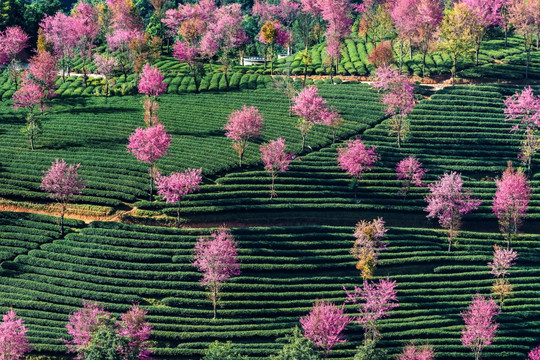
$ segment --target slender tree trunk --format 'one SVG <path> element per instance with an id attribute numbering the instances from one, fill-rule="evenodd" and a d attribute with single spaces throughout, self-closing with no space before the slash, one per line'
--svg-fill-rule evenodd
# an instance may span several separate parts
<path id="1" fill-rule="evenodd" d="M 480 44 L 477 43 L 475 50 L 475 59 L 476 65 L 479 65 L 479 50 Z"/>
<path id="2" fill-rule="evenodd" d="M 528 80 L 529 67 L 530 57 L 530 46 L 527 50 L 526 65 L 526 80 Z"/>
<path id="3" fill-rule="evenodd" d="M 403 41 L 404 40 L 400 41 L 400 53 L 399 68 L 399 72 L 402 73 L 403 58 L 404 48 L 403 50 L 404 45 Z"/>
<path id="4" fill-rule="evenodd" d="M 180 222 L 180 215 L 181 205 L 181 201 L 179 201 L 177 211 L 177 221 L 176 228 L 179 228 Z"/>
<path id="5" fill-rule="evenodd" d="M 240 169 L 242 167 L 242 163 L 244 152 L 244 147 L 240 147 L 239 150 L 239 165 Z"/>
<path id="6" fill-rule="evenodd" d="M 31 150 L 34 150 L 34 133 L 33 128 L 30 133 L 30 140 L 31 146 Z"/>
<path id="7" fill-rule="evenodd" d="M 276 177 L 275 172 L 272 172 L 271 177 L 271 192 L 270 196 L 271 200 L 275 195 L 275 192 L 274 188 L 275 184 L 275 179 Z"/>
<path id="8" fill-rule="evenodd" d="M 424 79 L 425 75 L 425 68 L 426 62 L 427 50 L 425 51 L 423 51 L 422 68 L 422 76 Z"/>
<path id="9" fill-rule="evenodd" d="M 149 170 L 150 184 L 150 188 L 149 201 L 152 202 L 153 200 L 153 189 L 154 185 L 153 172 L 153 167 L 154 165 L 152 164 Z"/>
<path id="10" fill-rule="evenodd" d="M 214 285 L 212 296 L 213 306 L 213 319 L 215 320 L 217 317 L 217 289 Z"/>
<path id="11" fill-rule="evenodd" d="M 88 87 L 87 86 L 87 81 L 88 77 L 86 71 L 86 57 L 83 57 L 83 62 L 82 66 L 83 74 L 83 80 L 84 88 Z"/>
<path id="12" fill-rule="evenodd" d="M 274 46 L 272 43 L 270 55 L 271 67 L 271 74 L 273 77 L 273 66 L 274 58 L 273 60 L 274 54 Z"/>
<path id="13" fill-rule="evenodd" d="M 302 133 L 302 146 L 301 150 L 303 153 L 305 146 L 306 134 L 304 133 Z"/>
<path id="14" fill-rule="evenodd" d="M 457 56 L 453 56 L 453 65 L 451 73 L 451 82 L 452 86 L 454 86 L 455 72 L 456 74 L 457 68 Z"/>
<path id="15" fill-rule="evenodd" d="M 66 206 L 65 202 L 62 202 L 61 205 L 61 212 L 60 227 L 61 225 L 60 234 L 62 236 L 64 236 L 64 216 L 66 208 Z"/>

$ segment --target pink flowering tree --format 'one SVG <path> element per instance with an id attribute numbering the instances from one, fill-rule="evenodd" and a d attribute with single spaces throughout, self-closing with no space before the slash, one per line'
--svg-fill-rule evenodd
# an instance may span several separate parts
<path id="1" fill-rule="evenodd" d="M 540 360 L 540 346 L 537 346 L 537 347 L 530 351 L 528 355 L 528 360 Z"/>
<path id="2" fill-rule="evenodd" d="M 424 198 L 429 204 L 424 210 L 428 213 L 427 218 L 433 218 L 437 217 L 441 226 L 448 231 L 448 251 L 451 251 L 452 242 L 458 235 L 461 224 L 462 216 L 477 208 L 482 203 L 472 197 L 470 192 L 463 189 L 463 181 L 460 174 L 453 172 L 447 173 L 435 183 L 428 185 L 431 193 Z"/>
<path id="3" fill-rule="evenodd" d="M 193 265 L 204 275 L 200 281 L 201 285 L 205 287 L 209 290 L 209 296 L 213 304 L 214 319 L 217 319 L 217 304 L 221 294 L 221 290 L 225 282 L 234 275 L 240 275 L 240 270 L 238 260 L 237 245 L 235 240 L 228 229 L 221 228 L 212 233 L 210 238 L 201 237 L 195 246 L 194 251 L 194 260 Z"/>
<path id="4" fill-rule="evenodd" d="M 377 263 L 380 251 L 386 247 L 382 240 L 387 230 L 384 225 L 385 223 L 383 219 L 379 217 L 379 218 L 369 221 L 362 220 L 356 224 L 355 232 L 354 233 L 355 241 L 351 253 L 357 261 L 356 268 L 361 271 L 362 278 L 365 280 L 372 278 L 374 269 Z"/>
<path id="5" fill-rule="evenodd" d="M 167 203 L 173 203 L 178 205 L 177 212 L 177 222 L 176 227 L 178 228 L 180 224 L 180 220 L 181 200 L 188 194 L 195 192 L 200 188 L 202 169 L 193 169 L 189 168 L 183 172 L 177 172 L 167 176 L 158 176 L 156 179 L 157 195 L 162 195 Z"/>
<path id="6" fill-rule="evenodd" d="M 58 78 L 57 60 L 52 54 L 47 51 L 41 51 L 29 59 L 28 75 L 32 82 L 36 83 L 46 95 L 47 100 L 55 96 L 56 81 Z"/>
<path id="7" fill-rule="evenodd" d="M 65 82 L 65 76 L 69 71 L 71 60 L 74 56 L 79 36 L 74 18 L 68 16 L 59 11 L 54 16 L 46 15 L 40 23 L 46 41 L 52 44 L 54 54 L 59 60 L 59 65 L 62 71 L 62 78 Z"/>
<path id="8" fill-rule="evenodd" d="M 18 62 L 17 58 L 20 53 L 29 46 L 28 41 L 31 38 L 18 26 L 6 28 L 4 32 L 0 32 L 0 65 L 4 64 L 8 64 L 8 69 L 17 90 L 18 86 L 18 78 L 19 74 L 18 67 Z"/>
<path id="9" fill-rule="evenodd" d="M 530 175 L 531 171 L 531 166 L 532 160 L 540 149 L 540 138 L 539 131 L 531 128 L 525 130 L 525 137 L 521 141 L 520 152 L 517 157 L 526 168 L 527 174 Z"/>
<path id="10" fill-rule="evenodd" d="M 99 54 L 95 54 L 93 59 L 98 73 L 104 76 L 105 80 L 105 87 L 103 92 L 107 100 L 109 96 L 110 92 L 109 90 L 111 86 L 111 81 L 113 77 L 113 73 L 115 69 L 118 65 L 118 60 L 114 57 L 103 54 L 103 55 Z"/>
<path id="11" fill-rule="evenodd" d="M 332 107 L 328 108 L 324 116 L 323 117 L 322 123 L 327 126 L 329 126 L 332 130 L 332 143 L 335 143 L 336 138 L 336 134 L 337 128 L 338 128 L 343 125 L 344 120 L 336 109 Z"/>
<path id="12" fill-rule="evenodd" d="M 366 147 L 361 139 L 355 139 L 347 142 L 345 147 L 338 148 L 338 154 L 337 161 L 342 170 L 346 171 L 349 175 L 353 176 L 353 186 L 356 198 L 356 193 L 357 183 L 363 173 L 364 172 L 370 170 L 374 167 L 374 163 L 379 160 L 380 156 L 375 151 L 376 147 Z"/>
<path id="13" fill-rule="evenodd" d="M 404 48 L 406 44 L 410 47 L 416 35 L 416 30 L 419 20 L 417 11 L 410 11 L 417 7 L 419 0 L 397 0 L 390 4 L 389 14 L 396 30 L 398 36 L 397 40 L 399 41 L 399 71 L 401 74 L 404 54 Z"/>
<path id="14" fill-rule="evenodd" d="M 409 132 L 409 124 L 407 117 L 411 112 L 415 104 L 413 87 L 409 82 L 406 75 L 399 74 L 397 71 L 388 66 L 383 66 L 376 69 L 374 76 L 372 87 L 378 91 L 383 93 L 382 103 L 386 105 L 386 114 L 390 115 L 389 126 L 389 135 L 393 135 L 397 137 L 397 143 L 399 149 L 401 144 L 406 138 Z"/>
<path id="15" fill-rule="evenodd" d="M 329 114 L 330 112 L 326 105 L 326 101 L 318 94 L 318 88 L 314 86 L 308 86 L 297 92 L 297 96 L 293 98 L 293 105 L 291 108 L 292 112 L 299 117 L 296 127 L 300 132 L 302 137 L 302 151 L 304 151 L 307 136 L 312 127 L 316 124 L 323 124 L 329 116 L 335 116 L 335 114 Z"/>
<path id="16" fill-rule="evenodd" d="M 435 353 L 433 347 L 429 345 L 417 346 L 413 343 L 412 343 L 404 347 L 403 351 L 398 355 L 397 360 L 435 360 Z"/>
<path id="17" fill-rule="evenodd" d="M 46 97 L 46 95 L 42 88 L 35 82 L 31 79 L 27 71 L 23 76 L 21 87 L 13 94 L 13 108 L 16 110 L 23 109 L 26 114 L 25 116 L 26 124 L 20 131 L 27 136 L 32 150 L 34 150 L 34 143 L 36 139 L 42 132 L 41 120 L 39 115 L 43 113 L 43 102 Z"/>
<path id="18" fill-rule="evenodd" d="M 355 320 L 364 328 L 365 343 L 373 343 L 379 339 L 381 335 L 377 328 L 379 320 L 389 316 L 390 311 L 399 306 L 397 298 L 396 282 L 388 279 L 380 279 L 378 283 L 365 281 L 362 288 L 356 287 L 353 292 L 349 292 L 345 289 L 347 297 L 346 303 L 357 304 L 359 315 Z"/>
<path id="19" fill-rule="evenodd" d="M 228 121 L 224 128 L 226 137 L 233 141 L 232 148 L 238 151 L 239 161 L 240 168 L 242 166 L 242 159 L 249 140 L 255 137 L 259 137 L 263 126 L 263 118 L 258 109 L 252 106 L 248 107 L 244 104 L 242 109 L 233 111 L 228 117 Z"/>
<path id="20" fill-rule="evenodd" d="M 503 173 L 501 179 L 495 181 L 497 188 L 493 202 L 493 212 L 497 215 L 501 232 L 507 236 L 507 248 L 509 248 L 512 236 L 516 235 L 523 218 L 526 214 L 531 194 L 531 188 L 527 181 L 525 174 L 518 170 L 513 169 L 510 165 Z"/>
<path id="21" fill-rule="evenodd" d="M 179 40 L 173 45 L 173 57 L 174 57 L 181 62 L 185 62 L 192 74 L 194 80 L 196 91 L 197 93 L 199 90 L 200 82 L 204 74 L 204 68 L 201 61 L 201 55 L 199 49 L 195 46 L 183 41 Z"/>
<path id="22" fill-rule="evenodd" d="M 491 273 L 497 278 L 492 287 L 492 292 L 499 297 L 501 309 L 502 309 L 505 298 L 513 291 L 513 287 L 505 276 L 509 274 L 509 268 L 515 264 L 515 261 L 518 257 L 517 252 L 511 249 L 503 249 L 495 245 L 494 248 L 494 254 L 493 261 L 488 263 L 488 265 L 491 269 Z"/>
<path id="23" fill-rule="evenodd" d="M 343 336 L 343 332 L 348 324 L 352 321 L 352 318 L 344 313 L 344 308 L 337 306 L 331 302 L 319 301 L 317 300 L 314 304 L 312 309 L 309 314 L 301 318 L 300 322 L 304 331 L 304 336 L 309 340 L 317 347 L 324 351 L 324 358 L 327 358 L 331 349 L 338 343 L 343 343 L 347 341 Z"/>
<path id="24" fill-rule="evenodd" d="M 64 235 L 64 215 L 68 203 L 73 200 L 74 195 L 80 194 L 85 187 L 86 181 L 79 177 L 78 170 L 81 164 L 73 165 L 69 165 L 63 160 L 56 160 L 48 170 L 44 171 L 45 175 L 42 180 L 41 187 L 42 190 L 48 192 L 50 197 L 58 202 L 61 206 L 61 219 L 60 223 L 61 227 L 61 235 Z"/>
<path id="25" fill-rule="evenodd" d="M 139 93 L 144 94 L 145 98 L 143 101 L 143 106 L 145 113 L 144 119 L 148 126 L 153 126 L 158 124 L 159 120 L 156 113 L 159 108 L 158 100 L 159 96 L 165 93 L 167 89 L 167 84 L 164 80 L 164 76 L 160 70 L 156 67 L 146 64 L 140 77 L 138 85 Z"/>
<path id="26" fill-rule="evenodd" d="M 129 136 L 127 148 L 129 152 L 136 156 L 137 160 L 149 164 L 150 188 L 150 201 L 153 201 L 153 189 L 154 179 L 157 175 L 157 168 L 156 164 L 157 160 L 166 155 L 170 145 L 172 138 L 165 130 L 164 126 L 160 124 L 145 129 L 138 128 Z"/>
<path id="27" fill-rule="evenodd" d="M 537 35 L 538 29 L 538 21 L 540 9 L 538 1 L 533 0 L 523 1 L 519 1 L 510 1 L 506 8 L 508 21 L 516 30 L 517 33 L 522 36 L 526 55 L 526 67 L 525 78 L 528 79 L 529 73 L 530 55 L 534 45 L 534 36 Z"/>
<path id="28" fill-rule="evenodd" d="M 428 170 L 423 168 L 421 162 L 413 156 L 408 156 L 410 157 L 405 158 L 398 163 L 396 167 L 396 171 L 397 179 L 402 181 L 402 187 L 400 191 L 405 198 L 410 189 L 411 185 L 421 187 L 426 185 L 422 183 L 422 179 Z"/>
<path id="29" fill-rule="evenodd" d="M 96 302 L 83 300 L 83 308 L 79 309 L 70 316 L 66 328 L 72 339 L 64 341 L 69 353 L 75 353 L 77 360 L 94 358 L 99 359 L 109 358 L 111 355 L 119 359 L 154 360 L 149 356 L 152 352 L 149 348 L 152 343 L 149 340 L 152 328 L 145 318 L 147 311 L 140 308 L 138 304 L 134 304 L 127 312 L 122 315 L 118 322 L 107 311 Z"/>
<path id="30" fill-rule="evenodd" d="M 0 359 L 11 360 L 18 360 L 24 358 L 25 353 L 30 352 L 33 347 L 26 338 L 27 329 L 23 324 L 24 322 L 22 318 L 17 318 L 16 314 L 13 310 L 9 310 L 6 314 L 3 315 L 2 323 L 0 323 Z"/>
<path id="31" fill-rule="evenodd" d="M 265 167 L 266 171 L 270 173 L 272 179 L 270 197 L 271 199 L 277 195 L 274 189 L 275 180 L 279 172 L 287 171 L 289 165 L 293 157 L 293 154 L 285 152 L 286 147 L 284 138 L 279 138 L 268 143 L 268 144 L 260 146 L 261 158 Z"/>
<path id="32" fill-rule="evenodd" d="M 257 38 L 257 40 L 265 46 L 265 58 L 270 59 L 271 65 L 271 75 L 273 75 L 273 66 L 274 62 L 273 59 L 275 55 L 275 47 L 276 45 L 284 47 L 288 46 L 290 42 L 290 34 L 287 30 L 283 29 L 281 24 L 277 20 L 271 21 L 269 20 L 263 25 Z M 266 67 L 266 59 L 265 61 L 265 69 Z"/>
<path id="33" fill-rule="evenodd" d="M 72 13 L 72 24 L 76 37 L 76 48 L 79 56 L 82 61 L 83 82 L 85 87 L 87 86 L 87 64 L 91 61 L 95 47 L 95 42 L 99 32 L 99 8 L 83 1 L 79 1 L 73 8 Z"/>
<path id="34" fill-rule="evenodd" d="M 469 348 L 474 352 L 475 360 L 479 360 L 482 351 L 485 347 L 490 345 L 493 341 L 498 324 L 494 321 L 494 317 L 500 313 L 498 306 L 492 298 L 486 299 L 477 293 L 473 298 L 471 303 L 467 311 L 461 312 L 463 318 L 466 326 L 462 331 L 461 341 L 464 346 Z"/>
<path id="35" fill-rule="evenodd" d="M 535 96 L 531 87 L 530 86 L 523 89 L 521 93 L 517 92 L 512 96 L 504 100 L 505 108 L 504 107 L 505 121 L 517 120 L 520 122 L 512 127 L 512 131 L 516 131 L 520 129 L 524 130 L 532 128 L 532 129 L 536 129 L 540 128 L 540 96 Z"/>
<path id="36" fill-rule="evenodd" d="M 428 53 L 433 50 L 435 44 L 438 39 L 439 27 L 443 17 L 443 4 L 438 0 L 417 0 L 416 11 L 418 21 L 416 22 L 415 35 L 412 39 L 413 43 L 419 50 L 422 54 L 422 76 L 425 77 L 425 69 L 426 57 Z"/>

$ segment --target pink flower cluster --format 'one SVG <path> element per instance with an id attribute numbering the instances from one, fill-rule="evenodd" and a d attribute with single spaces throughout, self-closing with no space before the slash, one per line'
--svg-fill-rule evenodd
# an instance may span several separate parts
<path id="1" fill-rule="evenodd" d="M 171 136 L 167 134 L 163 125 L 159 124 L 160 125 L 153 126 L 146 129 L 138 128 L 132 133 L 128 139 L 129 143 L 127 146 L 129 152 L 136 156 L 137 160 L 151 164 L 167 154 L 167 151 L 170 145 L 172 138 Z"/>
<path id="2" fill-rule="evenodd" d="M 26 338 L 27 329 L 23 324 L 23 318 L 17 318 L 16 314 L 13 310 L 9 310 L 6 314 L 3 315 L 2 323 L 0 323 L 0 359 L 13 360 L 22 359 L 25 353 L 29 352 L 33 347 Z"/>
<path id="3" fill-rule="evenodd" d="M 427 345 L 425 346 L 415 346 L 414 344 L 410 344 L 403 349 L 402 353 L 398 355 L 397 360 L 435 360 L 435 354 L 432 346 Z"/>
<path id="4" fill-rule="evenodd" d="M 512 131 L 517 131 L 522 125 L 525 129 L 534 128 L 540 128 L 540 97 L 535 96 L 531 87 L 529 86 L 524 89 L 521 93 L 517 93 L 510 97 L 504 100 L 505 107 L 504 112 L 506 114 L 505 121 L 518 120 L 521 122 L 512 127 Z"/>
<path id="5" fill-rule="evenodd" d="M 78 170 L 81 164 L 73 165 L 68 164 L 63 160 L 56 160 L 48 170 L 44 171 L 45 175 L 41 184 L 41 189 L 49 193 L 51 198 L 60 201 L 69 201 L 74 195 L 79 194 L 85 187 L 86 182 L 78 176 Z"/>
<path id="6" fill-rule="evenodd" d="M 156 67 L 146 64 L 140 77 L 138 87 L 139 93 L 144 94 L 150 96 L 157 96 L 161 95 L 166 92 L 167 84 L 164 80 L 164 76 L 160 70 Z"/>
<path id="7" fill-rule="evenodd" d="M 480 354 L 483 348 L 491 344 L 493 340 L 498 324 L 494 321 L 494 317 L 500 313 L 500 309 L 492 298 L 486 299 L 477 293 L 473 298 L 468 310 L 461 313 L 466 326 L 462 331 L 461 341 L 463 345 L 470 348 L 476 354 Z"/>
<path id="8" fill-rule="evenodd" d="M 278 138 L 278 139 L 271 141 L 266 145 L 260 145 L 261 157 L 264 165 L 267 171 L 272 173 L 279 172 L 283 172 L 287 170 L 293 156 L 293 154 L 285 152 L 286 145 L 285 144 L 285 140 L 282 138 Z"/>
<path id="9" fill-rule="evenodd" d="M 377 68 L 377 69 L 374 75 L 374 80 L 372 87 L 383 93 L 382 102 L 387 105 L 386 113 L 392 116 L 399 114 L 402 116 L 408 115 L 412 110 L 415 104 L 414 98 L 413 87 L 409 82 L 406 75 L 400 74 L 397 70 L 393 70 L 390 66 L 384 66 Z"/>
<path id="10" fill-rule="evenodd" d="M 177 172 L 167 176 L 158 176 L 156 179 L 156 185 L 158 190 L 158 194 L 163 196 L 167 203 L 179 203 L 185 195 L 192 193 L 198 190 L 200 186 L 202 170 L 202 168 L 198 169 L 193 169 L 189 168 L 183 172 Z"/>
<path id="11" fill-rule="evenodd" d="M 19 26 L 7 27 L 4 32 L 0 32 L 0 64 L 4 64 L 9 62 L 16 58 L 23 50 L 29 46 L 28 41 L 30 38 Z"/>
<path id="12" fill-rule="evenodd" d="M 358 180 L 364 171 L 372 169 L 375 162 L 379 160 L 379 156 L 375 151 L 376 147 L 366 147 L 360 138 L 346 142 L 346 146 L 338 149 L 338 163 L 341 168 L 349 174 L 356 177 Z"/>
<path id="13" fill-rule="evenodd" d="M 515 264 L 515 261 L 518 257 L 518 253 L 511 249 L 506 249 L 495 246 L 493 261 L 488 263 L 488 265 L 491 269 L 491 273 L 497 277 L 503 276 L 503 277 L 509 273 L 508 270 L 511 266 Z"/>
<path id="14" fill-rule="evenodd" d="M 516 225 L 522 217 L 526 214 L 531 194 L 531 188 L 527 182 L 525 174 L 520 171 L 510 168 L 505 170 L 500 180 L 495 180 L 497 188 L 493 202 L 493 212 L 496 214 L 500 221 L 507 222 L 511 221 Z"/>
<path id="15" fill-rule="evenodd" d="M 252 106 L 243 105 L 242 109 L 233 111 L 228 117 L 228 121 L 224 128 L 226 137 L 235 141 L 242 141 L 259 136 L 263 126 L 263 118 L 258 109 Z"/>
<path id="16" fill-rule="evenodd" d="M 422 183 L 422 177 L 429 171 L 421 167 L 422 163 L 417 159 L 415 157 L 409 156 L 398 163 L 396 167 L 397 180 L 405 180 L 415 185 L 421 187 L 426 185 Z"/>

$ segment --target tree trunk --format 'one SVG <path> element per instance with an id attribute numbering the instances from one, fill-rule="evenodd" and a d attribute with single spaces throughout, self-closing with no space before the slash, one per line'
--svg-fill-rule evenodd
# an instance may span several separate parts
<path id="1" fill-rule="evenodd" d="M 213 302 L 213 319 L 215 320 L 217 317 L 217 290 L 215 286 L 214 285 L 213 292 L 212 300 Z"/>
<path id="2" fill-rule="evenodd" d="M 404 48 L 403 39 L 400 43 L 400 53 L 399 68 L 399 72 L 402 73 L 403 57 L 403 53 L 404 51 L 403 46 Z"/>
<path id="3" fill-rule="evenodd" d="M 153 168 L 153 163 L 149 171 L 150 179 L 150 188 L 149 201 L 152 202 L 153 200 L 153 189 L 154 181 L 152 172 Z"/>
<path id="4" fill-rule="evenodd" d="M 275 184 L 275 179 L 276 177 L 275 172 L 272 172 L 271 177 L 271 190 L 270 199 L 271 199 L 276 195 L 275 192 L 274 188 Z"/>
<path id="5" fill-rule="evenodd" d="M 239 165 L 240 169 L 242 166 L 242 162 L 244 153 L 244 149 L 245 148 L 241 147 L 239 149 Z"/>
<path id="6" fill-rule="evenodd" d="M 507 41 L 508 35 L 507 37 L 508 30 L 508 26 L 507 24 L 504 28 L 504 32 L 505 44 L 505 49 L 507 46 Z"/>
<path id="7" fill-rule="evenodd" d="M 30 135 L 31 150 L 34 150 L 34 135 L 33 130 L 32 128 Z"/>
<path id="8" fill-rule="evenodd" d="M 425 67 L 426 61 L 427 51 L 425 51 L 423 52 L 422 69 L 422 76 L 424 79 L 425 75 Z"/>
<path id="9" fill-rule="evenodd" d="M 530 46 L 527 50 L 526 65 L 526 80 L 528 80 L 529 67 L 530 57 Z"/>
<path id="10" fill-rule="evenodd" d="M 178 204 L 177 215 L 177 221 L 176 228 L 179 228 L 180 222 L 180 214 L 181 206 L 181 202 L 180 200 Z"/>
<path id="11" fill-rule="evenodd" d="M 64 236 L 64 217 L 66 206 L 65 202 L 62 202 L 61 207 L 61 212 L 60 227 L 61 225 L 60 234 L 62 236 Z"/>
<path id="12" fill-rule="evenodd" d="M 84 88 L 88 87 L 87 86 L 87 81 L 88 77 L 86 71 L 86 57 L 84 57 L 83 60 L 82 68 L 83 72 L 83 80 Z"/>
<path id="13" fill-rule="evenodd" d="M 457 56 L 454 56 L 453 59 L 453 65 L 451 73 L 451 85 L 454 86 L 455 72 L 456 74 L 457 66 Z"/>
<path id="14" fill-rule="evenodd" d="M 302 133 L 302 145 L 301 152 L 303 152 L 305 147 L 306 134 Z"/>

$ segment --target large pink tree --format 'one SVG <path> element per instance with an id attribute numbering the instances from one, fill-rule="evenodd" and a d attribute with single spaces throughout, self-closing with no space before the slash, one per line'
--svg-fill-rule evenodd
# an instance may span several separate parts
<path id="1" fill-rule="evenodd" d="M 419 0 L 396 0 L 390 4 L 389 13 L 397 33 L 399 42 L 399 72 L 401 72 L 403 63 L 404 51 L 405 43 L 412 47 L 412 42 L 417 34 L 417 27 L 419 22 L 418 13 L 416 10 Z"/>
<path id="2" fill-rule="evenodd" d="M 202 169 L 193 169 L 189 168 L 182 172 L 177 172 L 167 176 L 158 176 L 156 179 L 157 195 L 162 195 L 167 203 L 173 203 L 178 205 L 177 212 L 177 228 L 179 227 L 180 223 L 181 200 L 188 194 L 195 192 L 200 188 Z"/>
<path id="3" fill-rule="evenodd" d="M 345 143 L 345 147 L 338 148 L 338 154 L 337 161 L 339 166 L 345 171 L 353 177 L 353 185 L 356 198 L 357 183 L 364 171 L 370 170 L 374 167 L 374 163 L 379 160 L 380 156 L 375 151 L 376 147 L 366 147 L 361 139 L 354 139 Z"/>
<path id="4" fill-rule="evenodd" d="M 343 331 L 346 330 L 346 326 L 352 321 L 351 317 L 344 313 L 344 308 L 337 306 L 331 302 L 326 302 L 323 300 L 314 302 L 313 308 L 308 315 L 300 319 L 301 324 L 306 338 L 311 341 L 314 345 L 324 351 L 325 359 L 329 354 L 330 350 L 337 344 L 347 342 L 343 335 Z"/>
<path id="5" fill-rule="evenodd" d="M 529 85 L 520 92 L 516 92 L 514 95 L 509 97 L 504 100 L 505 108 L 504 107 L 505 121 L 517 120 L 520 122 L 512 127 L 512 131 L 516 131 L 520 129 L 525 130 L 530 128 L 535 129 L 540 129 L 540 96 L 535 96 L 532 89 Z"/>
<path id="6" fill-rule="evenodd" d="M 523 37 L 523 41 L 526 54 L 526 67 L 525 78 L 528 79 L 529 73 L 530 56 L 534 43 L 534 37 L 538 32 L 538 20 L 540 16 L 540 5 L 538 0 L 511 0 L 506 9 L 509 23 L 515 27 L 517 33 Z"/>
<path id="7" fill-rule="evenodd" d="M 204 275 L 200 281 L 201 285 L 208 288 L 213 305 L 214 320 L 217 318 L 217 306 L 223 285 L 231 276 L 240 274 L 240 269 L 238 259 L 237 245 L 235 240 L 229 230 L 221 228 L 211 234 L 210 238 L 201 237 L 195 246 L 194 251 L 194 260 L 193 265 Z"/>
<path id="8" fill-rule="evenodd" d="M 147 321 L 146 316 L 148 311 L 143 309 L 137 304 L 133 304 L 131 308 L 125 313 L 121 315 L 120 320 L 116 322 L 116 333 L 122 338 L 127 339 L 127 346 L 120 349 L 121 354 L 127 358 L 135 358 L 141 360 L 154 360 L 149 356 L 154 352 L 149 349 L 151 345 L 150 339 L 153 326 Z"/>
<path id="9" fill-rule="evenodd" d="M 382 103 L 386 105 L 386 113 L 392 117 L 389 121 L 389 134 L 397 137 L 397 142 L 398 148 L 401 147 L 401 143 L 405 140 L 409 132 L 409 124 L 407 117 L 411 112 L 415 105 L 413 87 L 409 82 L 407 76 L 399 73 L 388 66 L 383 66 L 376 69 L 374 76 L 372 87 L 382 94 L 383 92 Z"/>
<path id="10" fill-rule="evenodd" d="M 286 147 L 284 138 L 279 138 L 268 143 L 268 144 L 260 146 L 261 158 L 265 167 L 266 171 L 270 173 L 272 178 L 270 197 L 271 199 L 277 195 L 274 189 L 275 180 L 278 173 L 286 171 L 293 157 L 293 154 L 285 152 Z"/>
<path id="11" fill-rule="evenodd" d="M 429 204 L 424 210 L 428 213 L 427 217 L 432 218 L 437 217 L 440 225 L 448 231 L 448 251 L 451 251 L 452 242 L 458 234 L 460 229 L 462 216 L 477 208 L 482 202 L 473 198 L 470 192 L 463 188 L 463 181 L 460 174 L 453 172 L 447 173 L 435 183 L 428 185 L 431 193 L 424 198 Z"/>
<path id="12" fill-rule="evenodd" d="M 95 332 L 105 319 L 108 319 L 112 316 L 100 306 L 99 306 L 97 302 L 87 301 L 83 299 L 83 307 L 69 316 L 68 322 L 66 325 L 67 333 L 73 338 L 70 340 L 64 340 L 69 353 L 77 353 L 76 359 L 81 359 L 84 357 L 80 350 L 87 347 L 92 338 L 92 334 Z"/>
<path id="13" fill-rule="evenodd" d="M 29 60 L 29 65 L 28 72 L 29 76 L 33 82 L 40 86 L 42 91 L 46 93 L 48 100 L 55 96 L 56 81 L 58 77 L 57 60 L 52 54 L 47 51 L 40 51 Z"/>
<path id="14" fill-rule="evenodd" d="M 240 168 L 242 165 L 242 159 L 249 140 L 260 135 L 263 125 L 263 118 L 258 109 L 252 106 L 250 107 L 243 105 L 242 109 L 233 111 L 228 117 L 228 121 L 224 128 L 226 137 L 233 141 L 232 148 L 238 151 L 239 161 Z"/>
<path id="15" fill-rule="evenodd" d="M 403 351 L 398 355 L 397 360 L 435 360 L 435 353 L 433 347 L 429 345 L 417 346 L 413 343 L 412 343 L 404 347 Z"/>
<path id="16" fill-rule="evenodd" d="M 85 1 L 79 1 L 73 8 L 71 16 L 73 20 L 72 25 L 76 34 L 76 47 L 79 56 L 82 60 L 82 68 L 84 85 L 86 88 L 87 82 L 87 64 L 91 61 L 95 47 L 95 42 L 100 30 L 99 25 L 99 10 L 97 6 L 93 6 Z"/>
<path id="17" fill-rule="evenodd" d="M 526 215 L 531 193 L 531 188 L 527 181 L 526 177 L 524 173 L 509 166 L 503 173 L 501 179 L 495 181 L 497 188 L 493 202 L 493 212 L 497 215 L 501 232 L 507 236 L 507 248 L 509 248 L 512 236 L 516 234 L 524 216 Z"/>
<path id="18" fill-rule="evenodd" d="M 357 304 L 359 315 L 355 320 L 360 324 L 364 330 L 365 342 L 367 343 L 376 341 L 382 336 L 377 328 L 379 320 L 389 316 L 390 311 L 399 306 L 397 296 L 396 285 L 396 281 L 392 281 L 388 279 L 380 279 L 378 283 L 365 281 L 362 288 L 355 287 L 353 292 L 349 292 L 345 289 L 347 297 L 346 303 Z"/>
<path id="19" fill-rule="evenodd" d="M 0 65 L 5 64 L 9 64 L 8 66 L 9 72 L 15 85 L 15 89 L 17 90 L 18 84 L 18 77 L 19 73 L 17 63 L 17 58 L 21 52 L 29 46 L 28 41 L 31 38 L 18 26 L 6 28 L 3 32 L 0 32 Z"/>
<path id="20" fill-rule="evenodd" d="M 150 201 L 153 201 L 153 189 L 154 179 L 157 175 L 157 169 L 156 164 L 157 160 L 166 155 L 170 145 L 172 138 L 165 130 L 164 126 L 160 124 L 145 129 L 138 128 L 132 133 L 128 139 L 128 143 L 127 147 L 129 152 L 136 156 L 137 160 L 149 164 L 150 188 Z"/>
<path id="21" fill-rule="evenodd" d="M 462 331 L 461 341 L 464 347 L 468 347 L 474 352 L 475 360 L 479 360 L 482 351 L 485 347 L 490 345 L 493 341 L 498 325 L 493 318 L 500 313 L 499 307 L 492 298 L 485 299 L 482 295 L 476 294 L 473 298 L 468 310 L 461 313 L 466 326 Z"/>
<path id="22" fill-rule="evenodd" d="M 421 162 L 413 156 L 410 156 L 400 161 L 396 166 L 396 171 L 397 179 L 402 181 L 402 187 L 400 191 L 405 198 L 410 189 L 411 185 L 421 187 L 426 185 L 422 183 L 422 179 L 428 170 L 423 168 Z"/>
<path id="23" fill-rule="evenodd" d="M 41 185 L 41 189 L 49 193 L 51 198 L 57 201 L 61 206 L 61 219 L 60 223 L 61 227 L 61 235 L 64 235 L 64 217 L 66 208 L 68 203 L 73 200 L 74 195 L 80 194 L 85 187 L 86 181 L 79 177 L 78 170 L 81 164 L 73 165 L 68 164 L 63 160 L 56 160 L 47 171 L 44 171 L 45 175 L 43 178 Z"/>
<path id="24" fill-rule="evenodd" d="M 68 16 L 59 11 L 54 16 L 46 15 L 41 22 L 40 25 L 43 30 L 43 33 L 47 42 L 52 44 L 54 54 L 59 60 L 59 64 L 62 71 L 62 78 L 65 80 L 66 71 L 69 74 L 70 63 L 75 54 L 75 50 L 79 40 L 79 36 L 74 18 Z"/>
<path id="25" fill-rule="evenodd" d="M 6 314 L 3 315 L 2 323 L 0 323 L 0 359 L 7 360 L 16 360 L 23 359 L 25 354 L 30 351 L 33 347 L 26 338 L 27 329 L 23 324 L 24 322 L 22 318 L 17 318 L 16 314 L 13 310 L 9 310 Z"/>
<path id="26" fill-rule="evenodd" d="M 143 106 L 145 113 L 144 119 L 148 126 L 153 126 L 159 124 L 159 119 L 157 116 L 157 111 L 159 108 L 158 100 L 160 95 L 164 94 L 167 89 L 167 84 L 164 80 L 164 76 L 158 68 L 147 63 L 144 67 L 139 79 L 138 87 L 139 93 L 144 94 L 145 98 L 143 101 Z"/>

